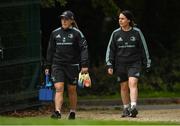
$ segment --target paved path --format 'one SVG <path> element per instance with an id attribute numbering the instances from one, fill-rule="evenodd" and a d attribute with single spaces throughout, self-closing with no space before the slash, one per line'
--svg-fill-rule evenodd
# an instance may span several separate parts
<path id="1" fill-rule="evenodd" d="M 175 122 L 180 125 L 180 109 L 167 109 L 163 110 L 163 109 L 161 110 L 139 110 L 139 115 L 138 113 L 137 118 L 131 118 L 129 117 L 125 118 L 121 118 L 121 115 L 122 111 L 118 110 L 96 110 L 86 111 L 80 110 L 82 111 L 77 111 L 77 118 L 82 119 L 87 119 L 104 120 L 116 120 L 121 121 L 119 120 L 134 121 L 147 121 L 145 122 L 152 121 L 160 121 L 162 122 L 162 126 L 165 122 L 171 122 L 175 123 Z M 68 115 L 68 112 L 64 114 Z"/>
<path id="2" fill-rule="evenodd" d="M 80 100 L 78 104 L 78 118 L 87 119 L 91 118 L 89 119 L 108 120 L 116 120 L 139 121 L 152 121 L 171 122 L 176 123 L 180 125 L 180 98 L 158 98 L 154 99 L 139 99 L 138 106 L 139 113 L 137 117 L 138 118 L 122 118 L 120 117 L 122 112 L 122 104 L 119 99 L 108 100 L 110 99 L 102 100 L 104 99 L 96 100 Z"/>

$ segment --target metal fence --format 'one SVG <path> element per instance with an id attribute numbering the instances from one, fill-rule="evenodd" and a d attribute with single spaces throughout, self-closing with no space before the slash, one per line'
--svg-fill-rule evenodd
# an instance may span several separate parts
<path id="1" fill-rule="evenodd" d="M 40 46 L 41 48 L 40 33 L 40 0 L 1 0 L 0 3 L 0 100 L 0 104 L 9 103 L 7 102 L 29 99 L 27 98 L 32 98 L 37 96 L 37 89 L 36 87 L 39 82 L 40 69 L 41 63 L 41 53 Z"/>

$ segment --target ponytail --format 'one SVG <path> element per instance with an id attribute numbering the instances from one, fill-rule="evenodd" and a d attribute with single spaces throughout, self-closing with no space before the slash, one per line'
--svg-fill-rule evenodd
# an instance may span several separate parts
<path id="1" fill-rule="evenodd" d="M 78 26 L 75 20 L 73 20 L 72 25 L 74 27 L 78 29 Z"/>
<path id="2" fill-rule="evenodd" d="M 136 25 L 134 21 L 132 20 L 131 19 L 129 24 L 131 27 L 135 27 Z"/>

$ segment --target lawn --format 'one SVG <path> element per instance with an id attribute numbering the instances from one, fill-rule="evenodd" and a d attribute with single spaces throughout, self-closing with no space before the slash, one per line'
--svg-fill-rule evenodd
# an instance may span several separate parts
<path id="1" fill-rule="evenodd" d="M 5 117 L 0 116 L 0 125 L 143 125 L 141 126 L 146 125 L 156 125 L 160 126 L 169 125 L 178 125 L 178 123 L 172 122 L 151 122 L 133 121 L 127 121 L 103 120 L 85 120 L 81 119 L 71 120 L 63 119 L 55 120 L 48 117 L 26 117 L 22 118 L 12 117 Z"/>
<path id="2" fill-rule="evenodd" d="M 159 91 L 144 90 L 140 91 L 142 90 L 139 90 L 139 98 L 179 98 L 180 96 L 180 91 L 173 92 Z M 116 94 L 110 95 L 105 95 L 101 96 L 93 95 L 88 95 L 80 96 L 77 98 L 81 100 L 86 99 L 115 99 L 120 98 L 120 96 L 119 92 L 114 93 Z M 66 96 L 65 99 L 67 99 Z"/>

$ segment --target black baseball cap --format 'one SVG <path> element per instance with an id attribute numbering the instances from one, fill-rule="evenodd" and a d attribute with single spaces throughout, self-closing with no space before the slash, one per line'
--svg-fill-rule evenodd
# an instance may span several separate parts
<path id="1" fill-rule="evenodd" d="M 73 12 L 72 12 L 68 10 L 69 11 L 64 11 L 60 16 L 61 19 L 63 17 L 67 19 L 72 19 L 73 20 L 74 19 L 74 15 Z"/>

